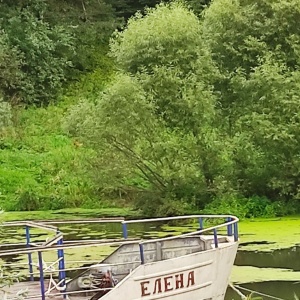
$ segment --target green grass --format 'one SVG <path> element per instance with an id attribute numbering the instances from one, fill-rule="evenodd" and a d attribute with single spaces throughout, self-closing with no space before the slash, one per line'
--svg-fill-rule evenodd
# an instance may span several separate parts
<path id="1" fill-rule="evenodd" d="M 20 109 L 14 112 L 14 127 L 10 129 L 8 133 L 0 135 L 0 206 L 5 210 L 11 211 L 16 210 L 43 210 L 82 206 L 99 208 L 106 205 L 95 192 L 96 188 L 94 184 L 86 174 L 85 164 L 86 158 L 93 156 L 93 151 L 77 143 L 62 131 L 61 125 L 67 105 L 51 105 L 46 108 L 38 108 Z"/>
<path id="2" fill-rule="evenodd" d="M 64 117 L 70 107 L 83 98 L 96 99 L 103 88 L 114 76 L 113 62 L 102 53 L 98 54 L 101 63 L 93 72 L 82 75 L 78 80 L 67 87 L 58 98 L 56 104 L 51 104 L 46 107 L 35 107 L 31 106 L 26 108 L 14 107 L 11 127 L 0 130 L 0 207 L 6 211 L 35 210 L 43 210 L 82 207 L 89 208 L 102 208 L 114 205 L 100 196 L 98 185 L 90 178 L 86 165 L 95 154 L 91 149 L 82 144 L 77 140 L 66 135 L 62 128 Z M 118 200 L 114 204 L 118 207 Z"/>

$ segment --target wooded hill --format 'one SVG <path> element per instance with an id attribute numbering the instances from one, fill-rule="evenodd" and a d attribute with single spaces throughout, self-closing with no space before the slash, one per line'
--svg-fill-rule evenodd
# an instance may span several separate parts
<path id="1" fill-rule="evenodd" d="M 300 29 L 297 25 L 300 15 L 300 5 L 298 0 L 227 0 L 175 2 L 160 4 L 155 1 L 110 1 L 90 0 L 47 1 L 39 0 L 15 1 L 3 0 L 0 4 L 1 33 L 0 38 L 0 91 L 2 99 L 0 103 L 0 197 L 3 208 L 10 210 L 53 209 L 68 207 L 90 207 L 134 205 L 148 215 L 168 215 L 204 209 L 208 212 L 234 213 L 245 217 L 299 213 L 300 181 L 300 99 Z"/>

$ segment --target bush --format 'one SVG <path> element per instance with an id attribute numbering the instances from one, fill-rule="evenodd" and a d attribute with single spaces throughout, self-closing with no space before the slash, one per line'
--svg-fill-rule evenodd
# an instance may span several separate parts
<path id="1" fill-rule="evenodd" d="M 240 218 L 268 217 L 273 217 L 279 215 L 283 213 L 282 208 L 278 206 L 278 202 L 273 202 L 265 197 L 261 197 L 255 196 L 248 198 L 242 197 L 235 194 L 227 195 L 217 198 L 210 203 L 205 207 L 205 213 L 214 214 L 229 214 L 238 216 Z"/>

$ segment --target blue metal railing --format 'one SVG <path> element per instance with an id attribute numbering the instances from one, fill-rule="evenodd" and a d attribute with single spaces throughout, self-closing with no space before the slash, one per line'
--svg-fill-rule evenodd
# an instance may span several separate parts
<path id="1" fill-rule="evenodd" d="M 66 277 L 65 266 L 64 251 L 63 249 L 59 249 L 57 250 L 59 269 L 59 278 L 60 286 L 62 287 L 64 293 L 65 292 L 66 290 Z M 59 246 L 63 245 L 63 237 L 57 241 L 57 245 Z M 65 293 L 63 295 L 64 299 L 66 299 L 67 295 Z M 57 234 L 61 233 L 59 232 L 61 231 L 57 230 Z"/>
<path id="2" fill-rule="evenodd" d="M 34 281 L 33 273 L 32 260 L 32 253 L 28 253 L 27 256 L 28 254 L 28 264 L 30 277 L 30 281 Z M 26 247 L 29 248 L 31 247 L 30 242 L 30 227 L 26 225 L 25 227 L 26 233 Z"/>
<path id="3" fill-rule="evenodd" d="M 204 228 L 203 219 L 202 217 L 199 217 L 199 229 L 202 230 Z"/>
<path id="4" fill-rule="evenodd" d="M 43 263 L 42 252 L 40 251 L 38 251 L 38 260 L 40 276 L 40 287 L 42 300 L 45 300 L 45 289 L 44 276 Z"/>
<path id="5" fill-rule="evenodd" d="M 31 241 L 30 230 L 31 227 L 38 228 L 53 232 L 56 232 L 56 235 L 50 240 L 40 247 L 47 246 L 52 246 L 55 242 L 59 246 L 63 246 L 63 238 L 61 232 L 55 227 L 40 223 L 30 222 L 22 222 L 10 223 L 16 226 L 21 225 L 25 225 L 26 243 L 26 248 L 31 251 L 27 251 L 28 261 L 28 265 L 30 281 L 34 281 L 33 270 L 33 265 L 32 254 L 31 250 L 34 251 L 34 248 L 40 246 L 36 244 L 33 245 Z M 46 300 L 45 289 L 44 266 L 42 251 L 38 251 L 38 261 L 39 277 L 41 294 L 42 300 Z M 57 249 L 58 261 L 58 265 L 59 281 L 61 282 L 61 286 L 65 286 L 66 275 L 65 270 L 64 249 Z M 64 298 L 66 298 L 67 294 L 64 294 Z"/>
<path id="6" fill-rule="evenodd" d="M 123 238 L 126 239 L 128 238 L 127 225 L 125 222 L 123 223 L 122 224 Z"/>
<path id="7" fill-rule="evenodd" d="M 228 236 L 232 236 L 233 232 L 232 234 L 232 224 L 228 225 L 227 226 L 227 234 Z M 231 217 L 227 217 L 227 223 L 229 223 L 233 220 L 232 219 Z"/>
<path id="8" fill-rule="evenodd" d="M 184 216 L 172 217 L 149 219 L 122 221 L 123 237 L 128 238 L 127 224 L 138 223 L 152 222 L 159 221 L 163 221 L 180 220 L 187 219 L 198 218 L 199 224 L 199 230 L 197 231 L 173 237 L 162 238 L 149 241 L 144 241 L 139 243 L 140 255 L 140 259 L 142 264 L 146 263 L 145 262 L 144 249 L 143 245 L 152 242 L 168 240 L 176 239 L 180 237 L 190 236 L 196 234 L 201 234 L 204 232 L 213 231 L 214 240 L 215 248 L 219 247 L 218 235 L 217 230 L 222 227 L 227 228 L 227 236 L 230 237 L 234 234 L 234 241 L 237 242 L 238 240 L 238 223 L 239 219 L 237 217 L 229 215 L 192 215 L 188 216 Z M 213 219 L 225 219 L 224 223 L 210 227 L 204 229 L 204 218 Z"/>

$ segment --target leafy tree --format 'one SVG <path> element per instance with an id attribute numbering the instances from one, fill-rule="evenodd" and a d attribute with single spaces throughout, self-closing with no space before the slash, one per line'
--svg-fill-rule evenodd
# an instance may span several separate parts
<path id="1" fill-rule="evenodd" d="M 178 2 L 167 5 L 160 4 L 156 9 L 148 9 L 145 18 L 139 13 L 132 18 L 123 32 L 117 34 L 111 44 L 111 54 L 116 60 L 121 70 L 111 87 L 106 90 L 95 104 L 84 103 L 72 110 L 66 121 L 67 128 L 75 134 L 82 136 L 86 142 L 93 146 L 106 161 L 100 161 L 101 165 L 97 171 L 102 178 L 110 178 L 110 182 L 115 182 L 114 187 L 124 191 L 135 189 L 137 196 L 143 195 L 139 203 L 148 213 L 171 214 L 187 205 L 203 203 L 212 193 L 214 179 L 227 164 L 221 158 L 224 152 L 218 140 L 218 132 L 213 129 L 215 99 L 210 89 L 209 77 L 215 76 L 209 55 L 202 46 L 200 36 L 200 23 L 194 14 Z M 170 202 L 170 198 L 180 201 Z"/>
<path id="2" fill-rule="evenodd" d="M 287 66 L 287 71 L 291 71 L 296 70 L 299 66 L 299 49 L 300 31 L 296 23 L 300 15 L 300 9 L 299 2 L 295 0 L 263 0 L 258 2 L 253 0 L 217 0 L 204 12 L 203 23 L 203 37 L 206 42 L 213 57 L 223 77 L 217 88 L 221 93 L 220 103 L 229 123 L 234 120 L 236 115 L 243 113 L 244 108 L 248 106 L 236 92 L 232 83 L 236 74 L 243 73 L 246 75 L 252 73 L 255 68 L 259 66 L 269 57 L 274 61 L 282 63 Z"/>
<path id="3" fill-rule="evenodd" d="M 161 3 L 169 3 L 173 1 L 167 0 L 137 0 L 139 1 L 133 0 L 129 0 L 131 1 L 125 0 L 106 0 L 106 3 L 110 4 L 115 9 L 118 16 L 121 16 L 127 19 L 134 15 L 137 11 L 144 12 L 145 7 L 150 8 L 152 8 Z M 191 7 L 196 14 L 200 14 L 206 6 L 210 4 L 211 0 L 185 0 L 184 2 L 190 7 Z"/>
<path id="4" fill-rule="evenodd" d="M 14 58 L 11 63 L 14 67 L 15 73 L 11 72 L 8 78 L 13 77 L 14 81 L 9 88 L 9 95 L 18 95 L 25 103 L 45 104 L 55 97 L 65 78 L 65 70 L 70 67 L 70 62 L 68 59 L 68 55 L 72 49 L 72 39 L 69 33 L 63 27 L 57 26 L 50 26 L 50 24 L 43 20 L 43 14 L 46 6 L 43 1 L 36 0 L 27 5 L 19 7 L 12 7 L 2 4 L 4 8 L 1 14 L 2 18 L 1 27 L 3 32 L 5 32 L 8 45 L 13 51 L 10 57 Z M 21 63 L 17 58 L 22 57 Z"/>
<path id="5" fill-rule="evenodd" d="M 237 94 L 247 103 L 251 103 L 251 110 L 246 106 L 244 115 L 240 116 L 235 124 L 234 132 L 236 137 L 239 131 L 249 136 L 249 142 L 253 145 L 256 150 L 250 157 L 253 162 L 247 163 L 242 178 L 246 181 L 245 192 L 252 194 L 256 193 L 267 196 L 272 199 L 279 197 L 290 200 L 299 197 L 299 150 L 300 146 L 299 133 L 300 124 L 299 95 L 299 71 L 287 72 L 287 67 L 271 60 L 264 63 L 246 78 L 244 74 L 235 79 L 236 87 L 241 87 Z M 245 157 L 241 160 L 245 163 Z M 258 153 L 260 157 L 255 157 Z"/>
<path id="6" fill-rule="evenodd" d="M 299 49 L 300 33 L 299 28 L 295 25 L 300 15 L 299 1 L 274 0 L 253 1 L 249 0 L 216 0 L 205 12 L 203 18 L 203 37 L 222 76 L 215 83 L 215 89 L 219 94 L 218 109 L 223 123 L 222 127 L 232 141 L 230 148 L 235 165 L 234 170 L 238 190 L 247 197 L 256 194 L 274 199 L 299 199 L 299 131 L 299 88 L 298 83 L 299 71 Z"/>
<path id="7" fill-rule="evenodd" d="M 284 63 L 292 70 L 299 66 L 299 39 L 300 29 L 296 25 L 300 15 L 300 6 L 298 0 L 263 0 L 258 2 L 253 0 L 218 0 L 213 2 L 211 6 L 204 12 L 203 33 L 204 37 L 210 47 L 214 58 L 224 71 L 231 72 L 239 68 L 251 73 L 251 69 L 261 64 L 261 58 L 270 53 L 274 59 Z"/>
<path id="8" fill-rule="evenodd" d="M 72 60 L 73 66 L 68 75 L 73 79 L 81 75 L 82 73 L 91 72 L 99 68 L 103 68 L 103 60 L 108 48 L 109 38 L 115 29 L 122 24 L 123 20 L 117 17 L 114 9 L 111 4 L 101 0 L 76 0 L 78 1 L 70 0 L 59 1 L 57 0 L 52 3 L 48 3 L 48 8 L 45 14 L 45 19 L 51 24 L 59 25 L 67 28 L 72 33 L 74 40 L 75 53 L 69 58 Z"/>
<path id="9" fill-rule="evenodd" d="M 7 35 L 2 31 L 0 34 L 0 67 L 1 71 L 0 76 L 0 96 L 8 95 L 12 97 L 16 96 L 13 92 L 14 89 L 21 84 L 22 78 L 22 74 L 20 69 L 22 65 L 22 57 L 19 51 L 15 47 L 11 47 L 9 44 Z"/>

